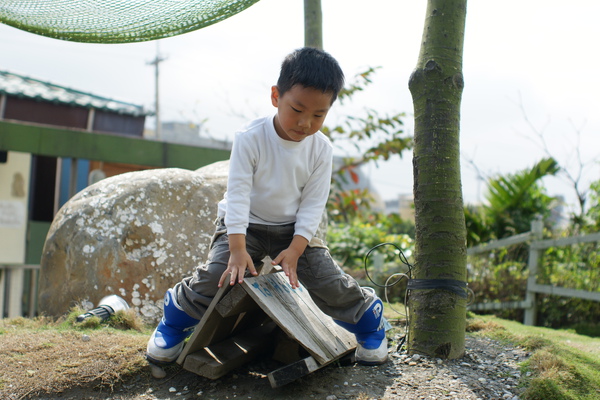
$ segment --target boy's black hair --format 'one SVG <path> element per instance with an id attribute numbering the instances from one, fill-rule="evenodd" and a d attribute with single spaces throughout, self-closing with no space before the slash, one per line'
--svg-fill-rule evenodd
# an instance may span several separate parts
<path id="1" fill-rule="evenodd" d="M 331 55 L 324 51 L 316 48 L 305 47 L 296 50 L 288 55 L 282 63 L 280 74 L 277 85 L 280 96 L 281 96 L 295 85 L 299 84 L 307 88 L 312 88 L 320 90 L 324 93 L 332 93 L 332 104 L 336 100 L 338 95 L 344 84 L 344 75 L 338 63 Z"/>

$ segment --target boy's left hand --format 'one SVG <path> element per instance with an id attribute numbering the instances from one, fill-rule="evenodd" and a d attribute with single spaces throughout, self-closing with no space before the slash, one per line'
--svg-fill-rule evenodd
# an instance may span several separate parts
<path id="1" fill-rule="evenodd" d="M 297 274 L 297 263 L 298 259 L 301 254 L 298 254 L 293 250 L 289 248 L 280 253 L 272 262 L 272 265 L 279 265 L 283 268 L 284 272 L 289 279 L 290 284 L 293 290 L 299 287 L 299 284 Z"/>
<path id="2" fill-rule="evenodd" d="M 302 236 L 299 235 L 295 235 L 292 240 L 288 248 L 282 251 L 272 262 L 273 265 L 280 265 L 289 279 L 292 289 L 298 288 L 299 284 L 297 274 L 297 263 L 299 258 L 304 252 L 308 244 L 308 240 Z"/>

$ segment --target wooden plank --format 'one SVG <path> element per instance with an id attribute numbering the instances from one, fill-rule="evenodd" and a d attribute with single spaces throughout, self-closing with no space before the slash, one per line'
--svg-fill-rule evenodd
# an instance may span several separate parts
<path id="1" fill-rule="evenodd" d="M 221 341 L 227 338 L 238 323 L 238 316 L 234 315 L 230 315 L 226 318 L 217 312 L 216 308 L 224 297 L 237 286 L 223 285 L 217 292 L 210 304 L 201 320 L 195 328 L 193 333 L 176 362 L 181 365 L 188 354 L 198 351 L 216 341 Z M 264 265 L 257 266 L 257 270 L 261 275 L 265 270 Z"/>
<path id="2" fill-rule="evenodd" d="M 275 343 L 273 339 L 273 332 L 276 326 L 272 321 L 271 323 L 246 331 L 242 334 L 230 338 L 223 341 L 200 350 L 187 356 L 183 364 L 183 368 L 189 371 L 210 379 L 217 379 L 223 376 L 232 370 L 239 367 L 273 348 Z"/>
<path id="3" fill-rule="evenodd" d="M 313 357 L 309 356 L 296 362 L 287 365 L 268 374 L 268 378 L 271 385 L 274 388 L 280 387 L 292 382 L 324 366 L 323 365 L 319 365 Z"/>
<path id="4" fill-rule="evenodd" d="M 226 317 L 258 309 L 259 308 L 255 301 L 251 297 L 240 285 L 235 285 L 219 302 L 215 307 L 216 311 L 223 317 Z"/>
<path id="5" fill-rule="evenodd" d="M 210 337 L 209 344 L 217 343 L 233 335 L 235 327 L 237 326 L 239 321 L 241 317 L 240 315 L 234 315 L 220 319 L 215 315 L 214 321 L 219 321 L 210 332 L 206 331 L 205 335 Z"/>
<path id="6" fill-rule="evenodd" d="M 328 364 L 323 365 L 317 363 L 313 357 L 309 356 L 289 364 L 274 371 L 273 371 L 267 375 L 270 383 L 273 388 L 281 387 L 328 365 Z M 340 365 L 352 365 L 356 361 L 353 352 L 340 360 Z"/>
<path id="7" fill-rule="evenodd" d="M 280 328 L 275 339 L 276 343 L 276 346 L 272 354 L 271 358 L 276 361 L 286 365 L 293 363 L 309 355 L 307 351 L 296 341 L 291 338 L 284 332 Z"/>
<path id="8" fill-rule="evenodd" d="M 195 328 L 194 331 L 177 360 L 177 363 L 181 365 L 184 361 L 188 354 L 193 353 L 202 349 L 212 343 L 215 331 L 223 321 L 224 318 L 217 312 L 213 312 L 216 306 L 221 299 L 231 288 L 230 286 L 224 284 L 217 292 L 203 317 Z"/>
<path id="9" fill-rule="evenodd" d="M 271 321 L 270 317 L 260 308 L 257 306 L 255 310 L 248 311 L 237 315 L 237 320 L 234 326 L 231 331 L 230 335 L 236 335 L 241 332 L 248 329 L 253 328 L 260 325 L 263 325 Z"/>
<path id="10" fill-rule="evenodd" d="M 256 277 L 246 278 L 242 285 L 257 303 L 281 328 L 286 334 L 300 343 L 314 358 L 320 364 L 325 364 L 340 357 L 356 348 L 356 341 L 354 336 L 336 324 L 316 306 L 305 288 L 301 286 L 297 289 L 292 289 L 283 273 L 279 272 Z"/>

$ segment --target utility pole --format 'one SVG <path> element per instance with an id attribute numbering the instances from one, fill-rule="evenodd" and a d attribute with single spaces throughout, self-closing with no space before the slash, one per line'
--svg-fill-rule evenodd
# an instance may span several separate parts
<path id="1" fill-rule="evenodd" d="M 168 58 L 160 56 L 159 46 L 159 42 L 157 39 L 156 44 L 156 55 L 155 59 L 146 64 L 155 66 L 155 115 L 156 125 L 155 132 L 157 140 L 161 140 L 161 125 L 160 112 L 159 89 L 159 64 Z"/>

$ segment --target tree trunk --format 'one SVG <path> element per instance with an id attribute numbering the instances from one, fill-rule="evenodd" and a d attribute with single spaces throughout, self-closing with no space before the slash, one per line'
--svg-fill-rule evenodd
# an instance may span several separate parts
<path id="1" fill-rule="evenodd" d="M 307 47 L 311 47 L 323 49 L 322 22 L 321 0 L 304 0 L 304 16 L 305 26 L 304 33 L 305 31 L 304 45 Z"/>
<path id="2" fill-rule="evenodd" d="M 467 0 L 429 0 L 427 9 L 421 49 L 417 65 L 408 83 L 413 100 L 415 124 L 413 165 L 416 238 L 415 261 L 412 279 L 409 283 L 409 326 L 408 349 L 410 354 L 416 353 L 447 359 L 460 358 L 464 353 L 467 291 L 466 286 L 466 232 L 461 185 L 459 131 L 461 97 L 463 88 L 462 59 Z"/>

